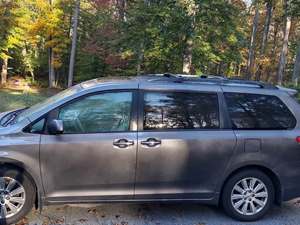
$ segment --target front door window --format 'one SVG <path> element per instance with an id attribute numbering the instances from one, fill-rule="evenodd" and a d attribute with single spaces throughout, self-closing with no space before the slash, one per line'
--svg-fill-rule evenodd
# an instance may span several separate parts
<path id="1" fill-rule="evenodd" d="M 67 134 L 89 133 L 118 132 L 129 131 L 130 125 L 131 106 L 132 98 L 132 92 L 120 92 L 118 93 L 104 93 L 96 95 L 89 96 L 67 105 L 61 108 L 59 114 L 58 118 L 63 121 L 64 125 L 64 133 Z"/>

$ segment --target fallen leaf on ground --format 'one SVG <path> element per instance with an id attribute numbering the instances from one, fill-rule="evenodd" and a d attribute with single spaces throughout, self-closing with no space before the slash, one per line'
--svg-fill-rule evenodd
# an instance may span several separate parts
<path id="1" fill-rule="evenodd" d="M 88 221 L 88 219 L 86 219 L 82 218 L 78 220 L 79 222 L 83 223 Z"/>
<path id="2" fill-rule="evenodd" d="M 20 221 L 17 223 L 15 224 L 18 225 L 25 225 L 29 224 L 28 221 L 28 219 L 26 217 L 24 218 Z"/>
<path id="3" fill-rule="evenodd" d="M 64 224 L 65 221 L 64 218 L 59 218 L 55 220 L 55 224 L 60 224 L 58 225 Z"/>
<path id="4" fill-rule="evenodd" d="M 93 209 L 88 209 L 88 213 L 92 214 L 96 214 L 97 213 L 97 209 L 95 208 L 91 208 Z"/>

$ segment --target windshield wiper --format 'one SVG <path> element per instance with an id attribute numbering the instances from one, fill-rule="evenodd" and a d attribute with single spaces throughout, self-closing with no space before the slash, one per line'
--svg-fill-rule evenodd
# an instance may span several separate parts
<path id="1" fill-rule="evenodd" d="M 0 126 L 5 127 L 9 125 L 13 124 L 19 114 L 23 112 L 25 110 L 29 108 L 30 107 L 25 107 L 27 108 L 20 109 L 9 113 L 2 118 L 1 118 L 0 122 Z"/>

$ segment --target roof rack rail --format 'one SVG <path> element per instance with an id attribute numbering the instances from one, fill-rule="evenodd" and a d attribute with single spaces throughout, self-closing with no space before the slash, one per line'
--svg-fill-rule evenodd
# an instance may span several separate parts
<path id="1" fill-rule="evenodd" d="M 233 79 L 227 78 L 223 76 L 209 75 L 204 75 L 198 76 L 194 75 L 176 74 L 168 73 L 166 73 L 162 74 L 151 74 L 143 77 L 144 80 L 145 78 L 149 81 L 170 81 L 176 83 L 186 83 L 184 82 L 190 83 L 188 82 L 194 83 L 211 84 L 227 86 L 246 87 L 267 88 L 269 88 L 276 89 L 277 87 L 270 84 L 264 83 L 259 81 L 255 81 L 239 79 Z"/>
<path id="2" fill-rule="evenodd" d="M 176 75 L 169 73 L 164 73 L 163 76 L 168 78 L 172 78 L 177 76 Z"/>
<path id="3" fill-rule="evenodd" d="M 200 75 L 199 78 L 206 79 L 219 79 L 223 80 L 228 79 L 226 77 L 219 75 Z"/>
<path id="4" fill-rule="evenodd" d="M 222 83 L 222 85 L 231 86 L 242 86 L 246 87 L 251 86 L 256 86 L 260 88 L 266 88 L 266 84 L 265 84 L 261 82 L 256 81 L 240 80 L 235 80 L 227 79 L 226 81 Z"/>

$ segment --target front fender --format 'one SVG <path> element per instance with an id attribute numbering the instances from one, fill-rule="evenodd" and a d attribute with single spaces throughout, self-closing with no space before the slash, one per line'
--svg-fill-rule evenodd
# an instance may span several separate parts
<path id="1" fill-rule="evenodd" d="M 8 164 L 13 165 L 25 170 L 31 177 L 37 188 L 37 191 L 43 195 L 44 191 L 40 174 L 39 151 L 40 135 L 36 134 L 18 133 L 17 134 L 5 135 L 0 137 L 0 164 Z"/>

